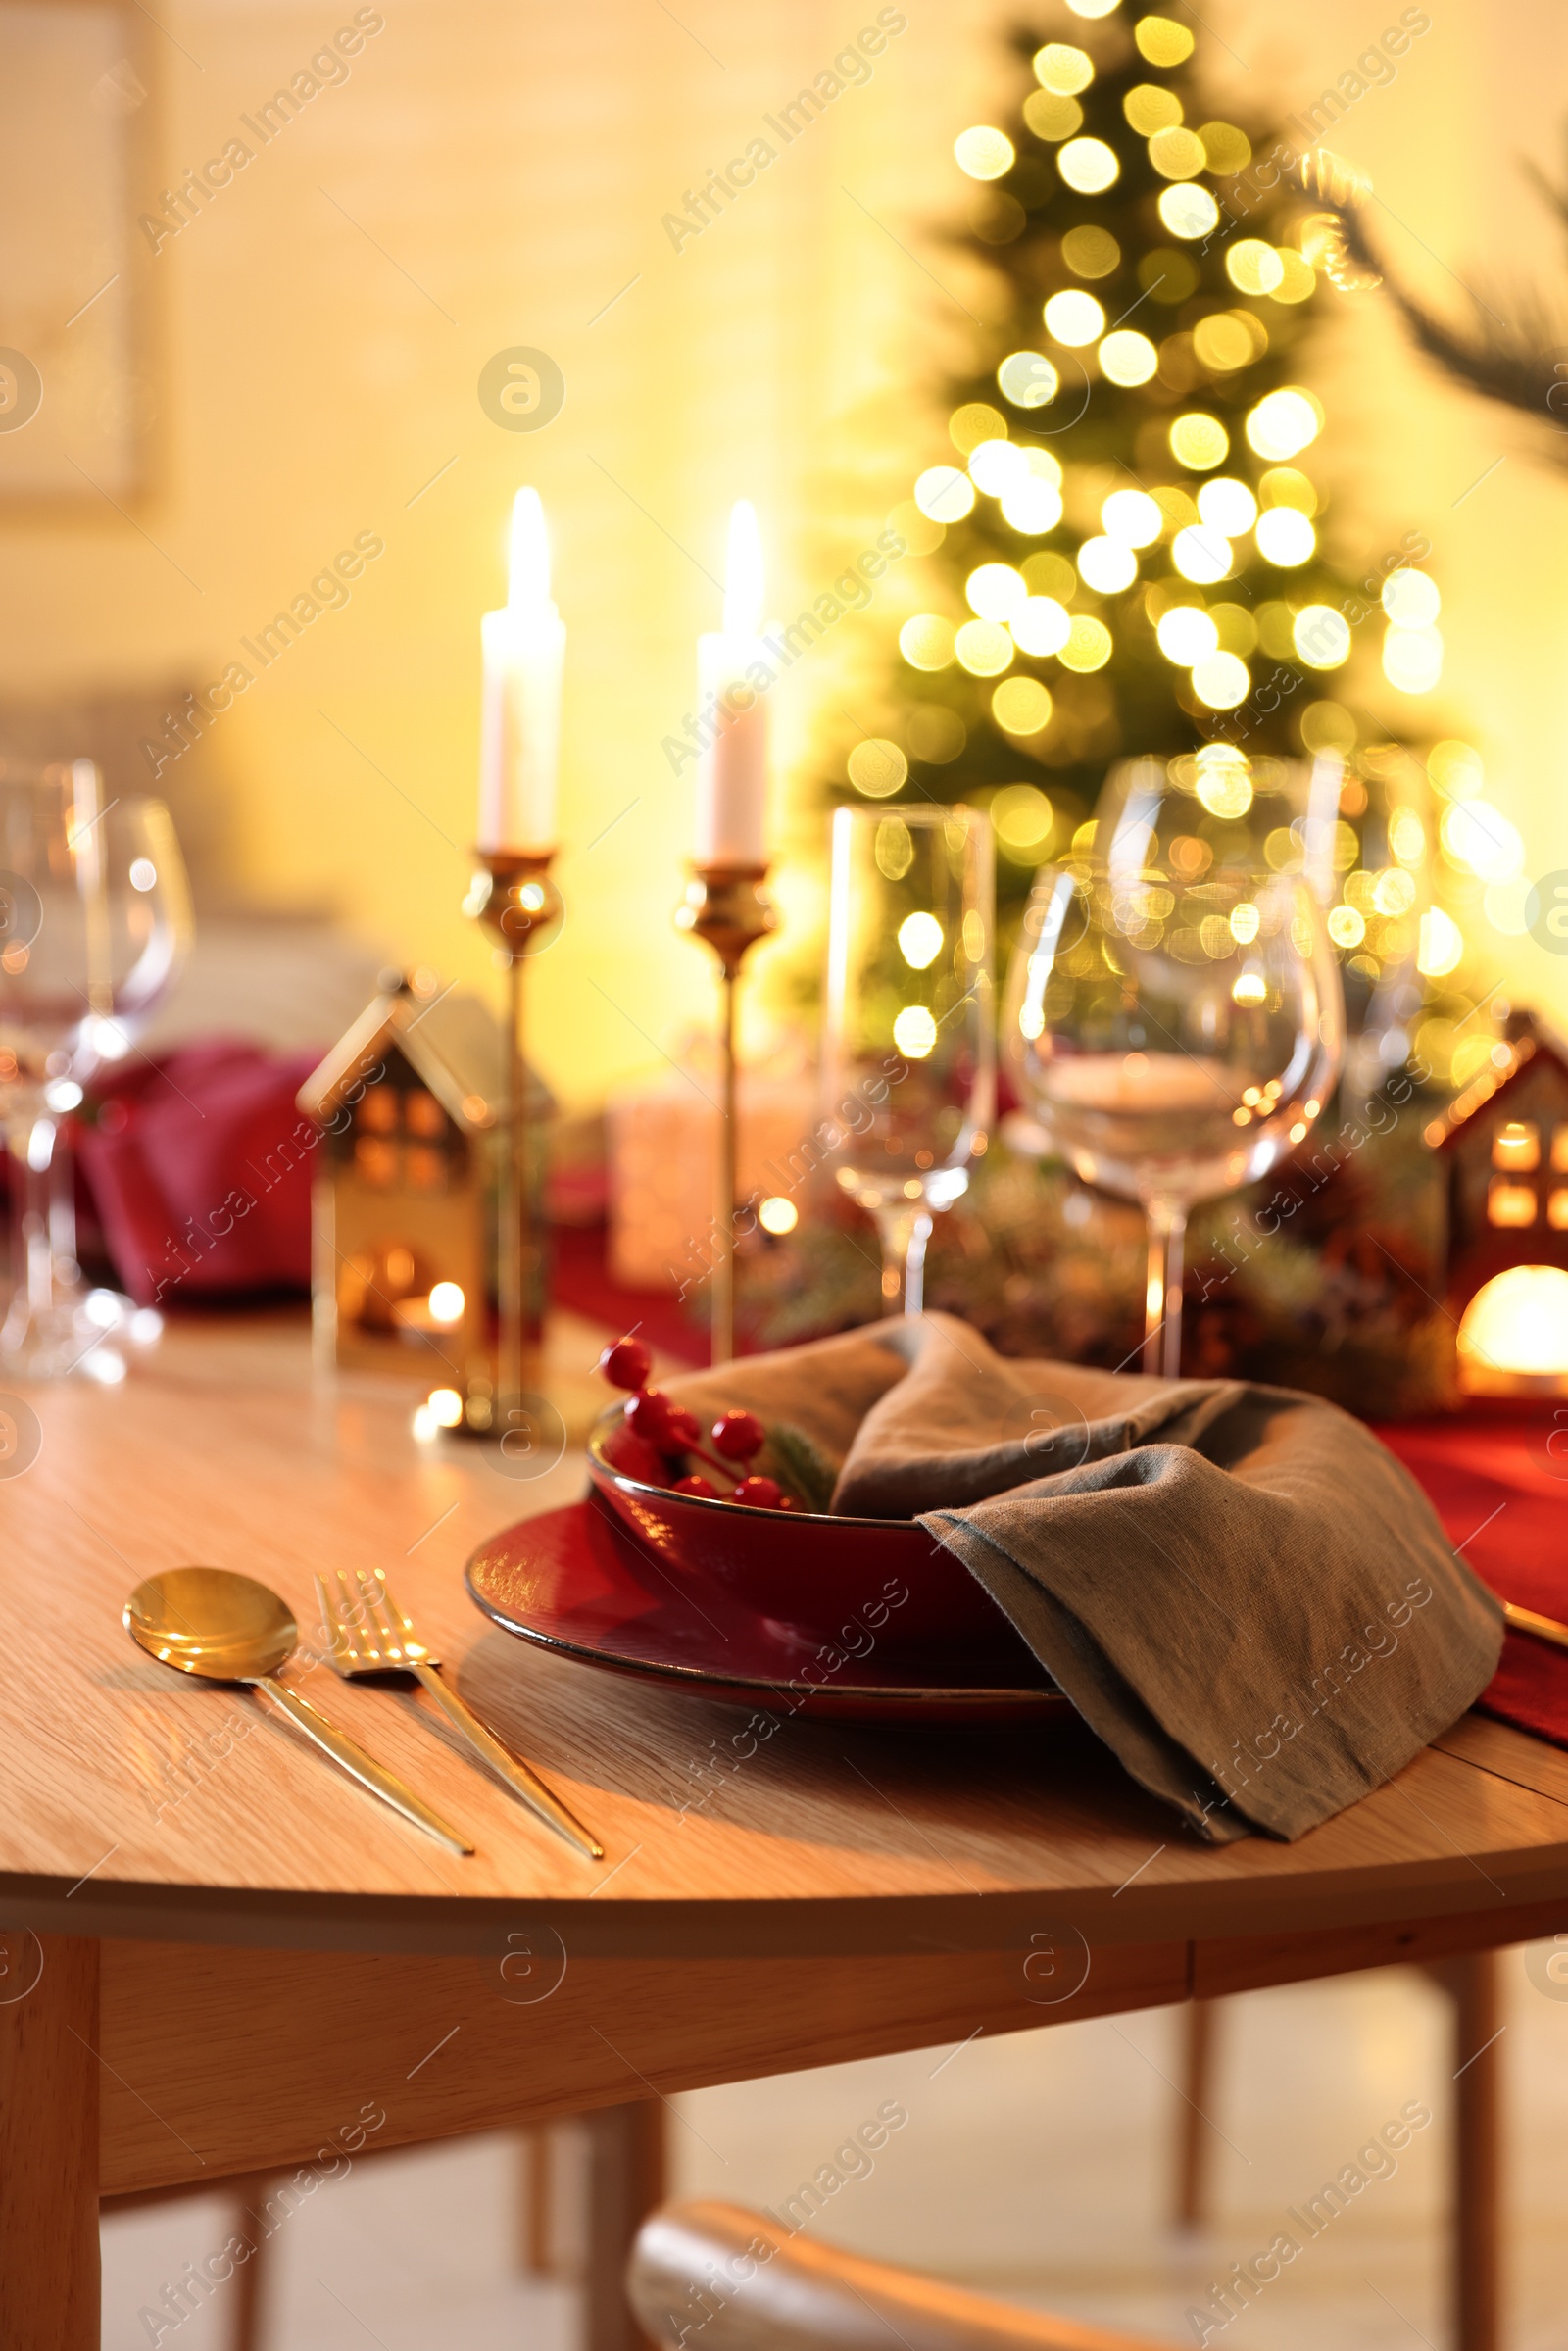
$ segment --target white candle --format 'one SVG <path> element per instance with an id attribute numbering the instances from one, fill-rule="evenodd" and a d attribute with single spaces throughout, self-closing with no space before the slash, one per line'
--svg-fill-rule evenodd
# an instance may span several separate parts
<path id="1" fill-rule="evenodd" d="M 535 489 L 517 491 L 512 518 L 508 604 L 481 616 L 483 662 L 478 840 L 480 851 L 545 852 L 554 848 L 562 680 L 565 631 L 550 592 L 550 552 L 542 504 Z"/>
<path id="2" fill-rule="evenodd" d="M 766 703 L 747 671 L 765 658 L 760 632 L 762 601 L 762 567 L 756 514 L 744 500 L 733 507 L 729 529 L 722 631 L 699 637 L 699 710 L 703 725 L 714 731 L 699 758 L 695 855 L 698 865 L 760 865 L 766 862 L 764 830 L 767 752 Z"/>

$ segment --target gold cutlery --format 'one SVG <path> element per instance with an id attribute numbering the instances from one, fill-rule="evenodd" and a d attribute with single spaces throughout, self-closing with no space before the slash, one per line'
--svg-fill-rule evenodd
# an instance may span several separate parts
<path id="1" fill-rule="evenodd" d="M 1568 1624 L 1524 1608 L 1505 1600 L 1502 1604 L 1506 1623 L 1512 1628 L 1532 1635 L 1536 1638 L 1563 1648 L 1568 1648 Z"/>
<path id="2" fill-rule="evenodd" d="M 324 1627 L 330 1637 L 329 1663 L 345 1680 L 398 1672 L 416 1677 L 477 1754 L 536 1814 L 592 1859 L 604 1858 L 604 1847 L 529 1767 L 505 1747 L 441 1676 L 438 1657 L 419 1640 L 410 1619 L 393 1597 L 383 1571 L 355 1571 L 354 1582 L 341 1567 L 336 1572 L 342 1596 L 334 1597 L 321 1574 L 316 1577 Z"/>
<path id="3" fill-rule="evenodd" d="M 298 1627 L 284 1600 L 268 1587 L 244 1575 L 207 1566 L 189 1566 L 162 1572 L 139 1585 L 124 1605 L 123 1622 L 134 1641 L 159 1662 L 202 1679 L 238 1684 L 263 1691 L 349 1776 L 410 1821 L 461 1855 L 473 1852 L 473 1844 L 298 1693 L 275 1678 L 277 1670 L 298 1646 Z"/>

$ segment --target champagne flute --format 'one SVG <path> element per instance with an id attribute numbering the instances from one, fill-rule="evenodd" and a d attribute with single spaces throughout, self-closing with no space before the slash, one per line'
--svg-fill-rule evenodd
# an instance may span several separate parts
<path id="1" fill-rule="evenodd" d="M 123 1359 L 99 1348 L 107 1329 L 125 1319 L 130 1303 L 81 1289 L 67 1204 L 62 1123 L 82 1100 L 83 1083 L 103 1061 L 120 1058 L 179 973 L 191 939 L 191 916 L 183 865 L 167 808 L 151 799 L 104 801 L 100 773 L 91 761 L 77 760 L 26 771 L 9 763 L 0 769 L 0 1111 L 12 1166 L 12 1289 L 0 1339 L 0 1363 L 23 1377 L 62 1377 L 78 1367 L 101 1379 L 123 1376 Z"/>
<path id="2" fill-rule="evenodd" d="M 1109 835 L 1105 854 L 1041 871 L 1029 901 L 1010 975 L 1004 1029 L 1010 1068 L 1036 1118 L 1081 1179 L 1143 1204 L 1150 1238 L 1143 1369 L 1174 1377 L 1180 1370 L 1182 1267 L 1187 1217 L 1193 1205 L 1253 1182 L 1305 1137 L 1337 1081 L 1344 1051 L 1344 1012 L 1339 974 L 1319 901 L 1304 877 L 1211 856 L 1195 874 L 1176 841 L 1159 856 L 1151 824 L 1129 819 Z"/>
<path id="3" fill-rule="evenodd" d="M 838 808 L 833 818 L 827 972 L 822 1063 L 823 1136 L 837 1183 L 877 1221 L 882 1253 L 883 1312 L 921 1312 L 925 1254 L 935 1215 L 952 1206 L 967 1188 L 970 1166 L 987 1149 L 995 1112 L 995 1052 L 991 966 L 994 892 L 993 841 L 988 817 L 973 809 L 934 805 Z"/>

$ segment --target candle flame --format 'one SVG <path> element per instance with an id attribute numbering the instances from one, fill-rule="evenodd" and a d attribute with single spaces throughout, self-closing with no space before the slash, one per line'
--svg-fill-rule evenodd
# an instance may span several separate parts
<path id="1" fill-rule="evenodd" d="M 549 540 L 542 502 L 536 489 L 524 487 L 515 494 L 511 524 L 508 604 L 514 610 L 540 610 L 551 602 L 551 561 Z"/>
<path id="2" fill-rule="evenodd" d="M 756 514 L 751 502 L 742 500 L 732 507 L 728 535 L 723 624 L 726 637 L 755 637 L 760 630 L 763 594 L 762 557 Z"/>

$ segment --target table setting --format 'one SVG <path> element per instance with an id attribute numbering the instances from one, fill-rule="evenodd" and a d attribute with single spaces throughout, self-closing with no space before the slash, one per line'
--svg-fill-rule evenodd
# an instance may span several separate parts
<path id="1" fill-rule="evenodd" d="M 604 1346 L 582 1499 L 491 1531 L 466 1560 L 466 1591 L 484 1618 L 546 1655 L 751 1714 L 938 1727 L 1078 1719 L 1200 1840 L 1302 1837 L 1398 1772 L 1477 1701 L 1543 1737 L 1560 1734 L 1551 1578 L 1483 1580 L 1420 1489 L 1447 1448 L 1389 1447 L 1333 1403 L 1265 1382 L 1183 1377 L 1184 1239 L 1192 1211 L 1298 1166 L 1330 1106 L 1383 1084 L 1400 980 L 1348 992 L 1333 906 L 1344 761 L 1255 761 L 1230 743 L 1112 767 L 1093 822 L 1032 877 L 998 1002 L 998 836 L 985 809 L 877 797 L 833 812 L 827 857 L 817 1100 L 795 1218 L 825 1196 L 853 1203 L 877 1234 L 883 1321 L 791 1347 L 738 1354 L 736 1279 L 757 1206 L 737 1194 L 742 1069 L 735 994 L 748 950 L 779 927 L 766 884 L 767 709 L 749 678 L 768 646 L 757 516 L 743 501 L 731 516 L 722 630 L 701 641 L 696 852 L 673 923 L 715 953 L 721 982 L 711 1211 L 699 1250 L 710 1367 L 659 1387 L 633 1329 Z M 123 1379 L 171 1297 L 228 1296 L 311 1257 L 318 1364 L 328 1379 L 361 1363 L 426 1386 L 410 1421 L 414 1448 L 475 1447 L 502 1473 L 533 1478 L 567 1443 L 541 1372 L 549 1285 L 543 1160 L 552 1104 L 527 1068 L 523 975 L 563 918 L 552 869 L 564 643 L 542 501 L 523 489 L 513 508 L 509 603 L 484 618 L 477 875 L 465 908 L 487 932 L 508 992 L 501 1024 L 428 975 L 391 972 L 361 1023 L 310 1070 L 223 1045 L 188 1049 L 161 1070 L 177 1101 L 160 1132 L 133 1051 L 137 1023 L 177 979 L 191 929 L 176 842 L 157 803 L 106 808 L 90 761 L 0 779 L 14 937 L 0 984 L 10 1061 L 16 1284 L 0 1355 L 15 1377 Z M 923 1301 L 928 1246 L 1012 1122 L 1031 1151 L 1144 1212 L 1149 1244 L 1143 1347 L 1115 1367 L 997 1354 L 981 1331 Z M 475 1842 L 276 1675 L 301 1637 L 286 1601 L 234 1569 L 184 1565 L 141 1583 L 124 1605 L 125 1629 L 165 1666 L 259 1690 L 354 1781 L 461 1858 Z M 321 1656 L 343 1680 L 421 1687 L 481 1767 L 587 1860 L 617 1856 L 458 1692 L 390 1594 L 384 1568 L 313 1561 Z M 103 1236 L 129 1293 L 85 1285 L 71 1256 L 63 1126 L 104 1067 L 78 1148 Z M 1464 1342 L 1472 1389 L 1539 1401 L 1553 1382 Z M 1522 1029 L 1505 1081 L 1555 1064 L 1551 1043 Z M 207 1204 L 158 1255 L 151 1244 L 181 1191 Z M 1498 1127 L 1492 1164 L 1529 1168 L 1518 1120 Z M 1549 1276 L 1504 1249 L 1503 1280 Z"/>

